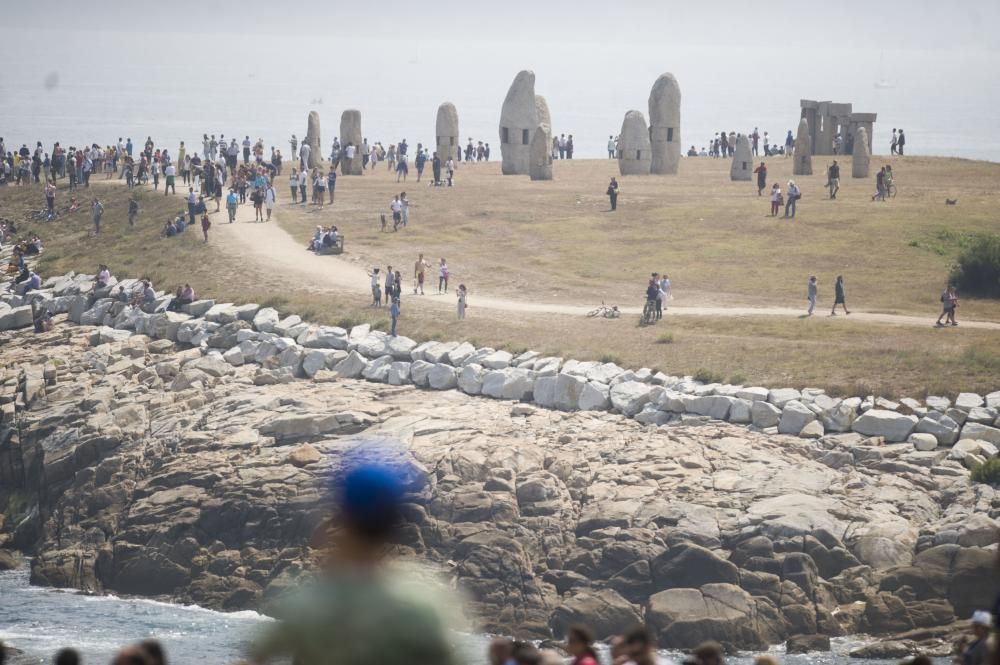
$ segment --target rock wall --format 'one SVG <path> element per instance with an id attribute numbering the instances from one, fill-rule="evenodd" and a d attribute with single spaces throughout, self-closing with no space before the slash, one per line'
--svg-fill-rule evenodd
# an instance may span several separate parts
<path id="1" fill-rule="evenodd" d="M 416 342 L 370 330 L 319 326 L 257 306 L 194 302 L 185 314 L 132 312 L 100 293 L 88 298 L 89 277 L 71 275 L 46 282 L 47 303 L 73 320 L 45 334 L 4 333 L 0 449 L 21 471 L 0 483 L 0 503 L 11 488 L 36 499 L 33 508 L 0 527 L 0 542 L 32 552 L 34 582 L 98 591 L 166 596 L 227 610 L 265 605 L 311 569 L 310 535 L 323 517 L 320 491 L 344 450 L 364 438 L 400 440 L 415 466 L 429 471 L 426 483 L 410 487 L 410 523 L 398 542 L 403 555 L 443 566 L 469 593 L 479 629 L 536 637 L 561 634 L 569 623 L 583 618 L 604 638 L 639 618 L 652 625 L 664 647 L 684 648 L 709 637 L 735 647 L 756 648 L 796 635 L 887 634 L 946 624 L 991 601 L 1000 497 L 991 487 L 971 484 L 966 463 L 996 454 L 998 393 L 897 404 L 879 400 L 834 400 L 821 392 L 711 385 L 607 364 L 510 353 L 463 343 Z"/>

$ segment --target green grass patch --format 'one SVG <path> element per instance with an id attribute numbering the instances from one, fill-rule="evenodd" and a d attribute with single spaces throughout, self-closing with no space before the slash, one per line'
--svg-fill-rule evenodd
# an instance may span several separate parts
<path id="1" fill-rule="evenodd" d="M 693 378 L 698 381 L 705 384 L 716 383 L 724 383 L 724 378 L 722 374 L 704 368 L 700 368 L 693 374 Z"/>
<path id="2" fill-rule="evenodd" d="M 666 333 L 659 335 L 655 341 L 656 344 L 670 344 L 674 343 L 675 339 L 673 333 Z"/>
<path id="3" fill-rule="evenodd" d="M 996 486 L 1000 485 L 1000 459 L 995 458 L 986 461 L 985 463 L 977 465 L 971 470 L 971 479 L 975 482 Z"/>

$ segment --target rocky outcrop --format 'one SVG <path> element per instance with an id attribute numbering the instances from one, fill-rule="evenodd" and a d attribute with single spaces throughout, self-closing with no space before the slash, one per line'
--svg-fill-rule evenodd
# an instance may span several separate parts
<path id="1" fill-rule="evenodd" d="M 184 319 L 126 311 L 120 303 L 71 295 L 68 312 L 99 325 L 77 327 L 58 316 L 56 330 L 38 335 L 5 333 L 0 399 L 0 503 L 12 488 L 31 503 L 0 523 L 0 542 L 31 552 L 34 582 L 91 591 L 163 595 L 222 609 L 264 607 L 314 566 L 311 537 L 325 516 L 321 499 L 326 480 L 355 441 L 396 440 L 407 462 L 428 475 L 408 493 L 408 526 L 399 533 L 399 552 L 443 570 L 468 593 L 476 625 L 483 630 L 543 638 L 582 618 L 607 635 L 641 618 L 654 628 L 662 646 L 681 649 L 710 638 L 734 647 L 754 648 L 804 636 L 866 631 L 881 634 L 941 625 L 990 602 L 1000 496 L 989 486 L 971 484 L 966 458 L 991 454 L 992 425 L 984 422 L 1000 395 L 966 396 L 954 405 L 934 397 L 907 404 L 872 398 L 839 401 L 818 391 L 701 384 L 689 378 L 462 344 L 396 339 L 362 325 L 351 330 L 319 326 L 257 307 L 213 304 Z M 956 423 L 955 447 L 920 451 L 901 431 L 946 418 Z M 839 431 L 799 437 L 809 426 L 837 420 Z M 874 422 L 882 434 L 862 434 Z"/>
<path id="2" fill-rule="evenodd" d="M 681 93 L 675 77 L 670 73 L 664 73 L 658 77 L 651 90 L 648 103 L 650 134 L 652 155 L 650 172 L 654 174 L 676 174 L 679 168 L 681 149 L 680 121 Z"/>
<path id="3" fill-rule="evenodd" d="M 448 156 L 454 156 L 460 143 L 459 121 L 456 107 L 450 102 L 445 102 L 439 106 L 436 119 L 436 152 L 444 164 Z"/>
<path id="4" fill-rule="evenodd" d="M 528 175 L 530 171 L 530 147 L 533 134 L 540 123 L 538 108 L 535 92 L 535 76 L 533 72 L 525 70 L 517 74 L 509 89 L 502 105 L 499 130 L 502 162 L 501 167 L 503 175 Z"/>
<path id="5" fill-rule="evenodd" d="M 650 171 L 652 152 L 648 128 L 644 115 L 639 110 L 630 110 L 625 115 L 619 137 L 619 171 L 622 176 L 633 175 L 648 175 Z"/>

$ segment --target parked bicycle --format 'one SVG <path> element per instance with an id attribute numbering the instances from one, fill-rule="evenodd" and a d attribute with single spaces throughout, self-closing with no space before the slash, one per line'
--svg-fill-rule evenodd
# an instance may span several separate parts
<path id="1" fill-rule="evenodd" d="M 588 317 L 592 318 L 603 317 L 601 318 L 615 319 L 619 318 L 621 313 L 617 305 L 608 306 L 603 300 L 601 305 L 587 314 Z"/>

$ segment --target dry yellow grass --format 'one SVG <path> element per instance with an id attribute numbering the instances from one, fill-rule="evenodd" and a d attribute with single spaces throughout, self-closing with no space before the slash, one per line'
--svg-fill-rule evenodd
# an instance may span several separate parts
<path id="1" fill-rule="evenodd" d="M 316 224 L 336 223 L 348 236 L 348 260 L 410 265 L 416 252 L 448 257 L 454 276 L 476 292 L 553 302 L 595 303 L 601 299 L 635 305 L 641 298 L 643 278 L 653 269 L 670 272 L 681 305 L 803 305 L 805 276 L 820 274 L 828 304 L 833 275 L 845 273 L 852 308 L 926 314 L 928 328 L 854 323 L 825 317 L 807 320 L 766 317 L 673 317 L 652 328 L 639 329 L 633 317 L 610 321 L 551 315 L 506 314 L 470 308 L 470 319 L 460 324 L 436 310 L 404 306 L 400 332 L 419 339 L 464 339 L 514 350 L 530 348 L 569 357 L 607 359 L 632 367 L 647 366 L 678 374 L 704 371 L 726 380 L 767 385 L 816 386 L 843 393 L 870 390 L 893 396 L 996 389 L 1000 368 L 1000 334 L 986 330 L 934 330 L 930 325 L 937 313 L 937 296 L 952 259 L 947 243 L 934 238 L 939 230 L 979 231 L 994 228 L 998 165 L 951 160 L 910 158 L 893 162 L 901 195 L 888 205 L 868 201 L 871 182 L 846 180 L 838 201 L 823 200 L 822 177 L 798 178 L 805 193 L 797 221 L 771 220 L 751 183 L 729 183 L 726 163 L 708 160 L 685 161 L 677 178 L 623 178 L 621 209 L 611 215 L 603 193 L 613 162 L 558 162 L 554 183 L 500 177 L 496 163 L 461 169 L 455 189 L 430 189 L 411 181 L 406 186 L 414 203 L 410 229 L 393 235 L 378 232 L 377 216 L 402 187 L 386 173 L 339 180 L 336 206 L 320 211 L 278 203 L 279 222 L 304 242 Z M 180 200 L 142 193 L 143 212 L 136 230 L 125 228 L 124 187 L 97 187 L 107 204 L 104 235 L 92 238 L 87 213 L 52 223 L 20 223 L 23 231 L 37 230 L 47 241 L 42 272 L 91 271 L 98 261 L 110 264 L 118 273 L 150 275 L 161 289 L 187 280 L 206 298 L 267 303 L 327 324 L 386 323 L 386 313 L 368 309 L 363 298 L 322 291 L 233 255 L 222 244 L 200 242 L 199 232 L 165 241 L 157 238 L 164 219 L 181 207 Z M 39 189 L 0 189 L 0 216 L 21 220 L 25 209 L 43 203 Z M 962 316 L 1000 321 L 1000 303 L 963 299 Z M 787 181 L 787 164 L 773 159 L 771 180 Z M 944 207 L 944 197 L 960 199 L 957 207 Z M 911 241 L 925 242 L 937 251 L 910 246 Z M 278 196 L 288 190 L 281 178 Z"/>

